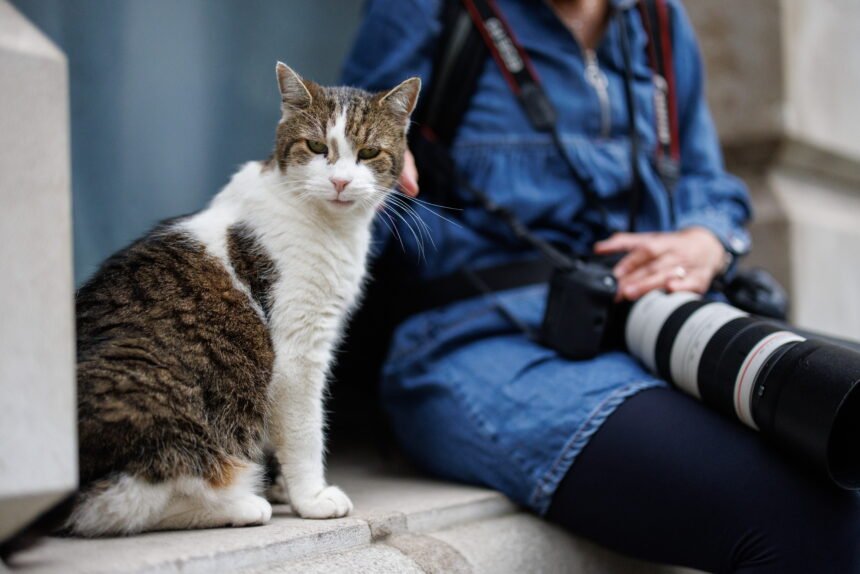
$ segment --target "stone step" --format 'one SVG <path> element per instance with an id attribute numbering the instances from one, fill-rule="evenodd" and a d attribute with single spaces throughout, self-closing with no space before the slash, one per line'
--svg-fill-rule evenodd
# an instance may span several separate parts
<path id="1" fill-rule="evenodd" d="M 362 455 L 334 462 L 330 474 L 331 481 L 343 487 L 355 504 L 354 514 L 344 519 L 316 521 L 293 517 L 288 506 L 276 506 L 273 521 L 262 527 L 150 533 L 132 537 L 90 540 L 51 537 L 41 545 L 14 557 L 11 571 L 32 574 L 186 574 L 234 572 L 245 574 L 273 574 L 291 572 L 454 572 L 574 572 L 592 574 L 620 572 L 650 574 L 678 572 L 621 558 L 587 543 L 578 541 L 563 531 L 523 511 L 497 492 L 477 487 L 448 483 L 420 476 L 402 465 L 385 463 Z"/>
<path id="2" fill-rule="evenodd" d="M 565 532 L 532 515 L 520 512 L 505 516 L 461 524 L 441 531 L 421 534 L 405 533 L 358 548 L 289 563 L 276 564 L 246 571 L 241 574 L 323 574 L 365 572 L 383 573 L 484 574 L 554 573 L 599 574 L 680 574 L 694 572 L 689 570 L 651 565 L 619 556 L 587 542 L 576 540 Z"/>

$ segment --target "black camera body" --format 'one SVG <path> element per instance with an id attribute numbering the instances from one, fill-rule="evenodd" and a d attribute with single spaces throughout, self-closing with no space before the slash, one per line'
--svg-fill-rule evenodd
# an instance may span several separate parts
<path id="1" fill-rule="evenodd" d="M 624 255 L 598 256 L 573 261 L 569 267 L 557 267 L 552 274 L 541 331 L 541 342 L 570 360 L 587 360 L 606 350 L 625 348 L 624 328 L 631 306 L 629 302 L 616 302 L 617 284 L 612 269 Z M 776 280 L 762 269 L 738 270 L 732 281 L 723 287 L 723 292 L 735 307 L 759 317 L 785 321 L 788 310 L 788 295 Z"/>
<path id="2" fill-rule="evenodd" d="M 623 329 L 629 305 L 616 303 L 617 282 L 611 270 L 618 257 L 574 261 L 569 268 L 556 268 L 551 276 L 545 312 L 541 329 L 541 342 L 566 358 L 573 360 L 583 360 L 592 358 L 604 350 L 621 347 L 623 343 Z"/>

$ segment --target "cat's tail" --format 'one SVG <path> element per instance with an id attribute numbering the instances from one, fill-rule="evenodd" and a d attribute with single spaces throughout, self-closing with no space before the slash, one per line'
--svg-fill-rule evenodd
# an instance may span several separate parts
<path id="1" fill-rule="evenodd" d="M 0 560 L 6 562 L 12 555 L 34 546 L 44 537 L 58 530 L 65 524 L 72 512 L 77 495 L 77 493 L 73 493 L 52 507 L 9 537 L 0 542 Z"/>
<path id="2" fill-rule="evenodd" d="M 77 492 L 69 496 L 7 539 L 0 542 L 0 558 L 5 562 L 14 554 L 32 547 L 44 537 L 57 532 L 86 537 L 135 534 L 150 526 L 154 520 L 162 514 L 170 497 L 170 491 L 162 486 L 149 483 L 125 473 L 119 473 L 84 486 Z"/>
<path id="3" fill-rule="evenodd" d="M 85 537 L 94 537 L 110 535 L 126 535 L 138 533 L 151 526 L 153 520 L 162 515 L 171 497 L 171 491 L 163 485 L 150 483 L 126 473 L 119 473 L 92 483 L 78 493 L 73 510 L 64 525 L 64 530 L 73 535 Z"/>

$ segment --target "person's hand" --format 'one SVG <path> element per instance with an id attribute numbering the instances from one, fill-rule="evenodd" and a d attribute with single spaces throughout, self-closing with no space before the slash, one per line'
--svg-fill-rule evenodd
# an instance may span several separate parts
<path id="1" fill-rule="evenodd" d="M 703 227 L 693 227 L 677 232 L 632 233 L 617 233 L 606 240 L 597 243 L 594 250 L 598 254 L 627 253 L 614 268 L 613 272 L 618 281 L 618 299 L 636 300 L 652 290 L 661 288 L 670 291 L 690 291 L 698 293 L 705 293 L 718 273 L 723 269 L 725 262 L 725 249 L 713 233 Z"/>
<path id="2" fill-rule="evenodd" d="M 399 185 L 408 196 L 415 197 L 419 194 L 418 179 L 418 174 L 414 158 L 411 152 L 407 149 L 404 156 L 404 166 L 398 181 Z"/>

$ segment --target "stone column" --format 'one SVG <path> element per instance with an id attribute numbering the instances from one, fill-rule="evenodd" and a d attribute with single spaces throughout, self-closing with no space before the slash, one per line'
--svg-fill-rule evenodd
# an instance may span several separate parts
<path id="1" fill-rule="evenodd" d="M 854 0 L 783 0 L 782 28 L 786 94 L 785 133 L 786 144 L 771 179 L 775 193 L 787 211 L 791 225 L 790 248 L 792 282 L 796 294 L 795 317 L 799 323 L 856 339 L 860 338 L 860 108 L 857 96 L 860 91 L 860 53 L 857 49 L 857 34 L 860 29 L 860 4 Z"/>
<path id="2" fill-rule="evenodd" d="M 684 0 L 699 37 L 708 73 L 708 99 L 724 145 L 728 168 L 748 182 L 757 212 L 752 229 L 754 249 L 747 263 L 769 268 L 792 293 L 794 321 L 804 326 L 860 339 L 860 264 L 860 182 L 860 110 L 855 95 L 860 92 L 860 62 L 856 48 L 856 33 L 860 26 L 860 3 L 852 0 L 723 0 Z"/>
<path id="3" fill-rule="evenodd" d="M 5 0 L 0 0 L 0 539 L 9 535 L 77 487 L 77 476 L 72 257 L 70 199 L 68 89 L 66 57 Z"/>

